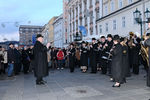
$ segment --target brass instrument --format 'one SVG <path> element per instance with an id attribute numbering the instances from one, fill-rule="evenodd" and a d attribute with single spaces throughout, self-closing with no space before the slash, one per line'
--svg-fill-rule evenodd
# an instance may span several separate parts
<path id="1" fill-rule="evenodd" d="M 147 64 L 148 67 L 149 65 L 149 58 L 148 51 L 148 47 L 145 47 L 144 44 L 141 43 L 141 48 L 140 53 L 143 59 Z M 146 34 L 145 36 L 146 32 L 145 30 L 143 37 L 144 40 L 145 38 Z"/>

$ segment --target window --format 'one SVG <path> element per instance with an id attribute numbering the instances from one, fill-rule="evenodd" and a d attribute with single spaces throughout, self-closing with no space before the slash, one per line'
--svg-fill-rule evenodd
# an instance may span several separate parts
<path id="1" fill-rule="evenodd" d="M 104 24 L 106 25 L 106 32 L 108 32 L 108 23 Z"/>
<path id="2" fill-rule="evenodd" d="M 96 10 L 96 19 L 99 19 L 99 10 Z"/>
<path id="3" fill-rule="evenodd" d="M 122 17 L 122 27 L 125 27 L 126 25 L 125 21 L 125 17 Z"/>
<path id="4" fill-rule="evenodd" d="M 105 6 L 105 15 L 109 14 L 108 13 L 108 8 L 106 4 Z"/>
<path id="5" fill-rule="evenodd" d="M 102 33 L 102 25 L 99 25 L 99 33 Z"/>
<path id="6" fill-rule="evenodd" d="M 90 6 L 92 6 L 92 0 L 90 0 Z"/>
<path id="7" fill-rule="evenodd" d="M 116 30 L 116 20 L 113 20 L 113 30 Z"/>
<path id="8" fill-rule="evenodd" d="M 93 21 L 93 12 L 91 12 L 90 15 L 90 23 L 94 22 Z"/>
<path id="9" fill-rule="evenodd" d="M 114 6 L 115 8 L 114 4 L 114 0 L 112 0 L 111 3 L 111 10 L 113 13 L 114 10 Z"/>
<path id="10" fill-rule="evenodd" d="M 119 2 L 119 8 L 122 8 L 123 4 L 123 0 L 119 0 L 118 4 Z"/>
<path id="11" fill-rule="evenodd" d="M 128 2 L 130 5 L 133 1 L 134 0 L 128 0 Z"/>

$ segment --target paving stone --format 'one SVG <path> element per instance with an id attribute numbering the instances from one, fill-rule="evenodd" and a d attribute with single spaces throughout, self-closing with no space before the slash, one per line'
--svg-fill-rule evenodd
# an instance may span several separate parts
<path id="1" fill-rule="evenodd" d="M 56 70 L 54 71 L 50 71 L 50 75 L 47 77 L 43 79 L 47 81 L 47 85 L 37 86 L 35 83 L 35 79 L 33 73 L 31 73 L 27 75 L 22 74 L 18 76 L 11 78 L 5 78 L 5 80 L 0 80 L 0 100 L 146 100 L 150 99 L 150 88 L 146 86 L 146 80 L 143 76 L 146 74 L 143 71 L 139 74 L 141 75 L 132 75 L 132 77 L 128 78 L 127 79 L 127 83 L 120 86 L 122 87 L 118 88 L 114 88 L 111 86 L 115 83 L 109 81 L 109 76 L 105 75 L 101 75 L 100 71 L 97 74 L 83 73 L 78 69 L 76 69 L 75 73 L 69 73 L 69 69 L 65 69 L 60 71 Z"/>

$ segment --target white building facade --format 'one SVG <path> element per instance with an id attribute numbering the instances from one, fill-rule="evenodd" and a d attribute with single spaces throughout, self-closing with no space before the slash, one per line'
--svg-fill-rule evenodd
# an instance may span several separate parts
<path id="1" fill-rule="evenodd" d="M 74 38 L 73 38 L 76 33 L 80 33 L 79 26 L 83 26 L 85 27 L 87 31 L 87 35 L 84 37 L 81 38 L 86 41 L 91 40 L 92 37 L 100 37 L 98 36 L 96 20 L 100 18 L 101 14 L 100 11 L 101 13 L 102 8 L 100 8 L 101 4 L 102 1 L 100 0 L 69 0 L 67 7 L 68 9 L 69 16 L 67 20 L 68 22 L 68 40 L 69 42 L 73 42 L 74 40 Z"/>
<path id="2" fill-rule="evenodd" d="M 137 9 L 141 12 L 143 21 L 144 20 L 145 22 L 146 20 L 144 13 L 148 7 L 149 11 L 150 9 L 150 0 L 109 0 L 104 0 L 110 2 L 103 2 L 103 16 L 99 19 L 97 21 L 98 30 L 97 30 L 99 35 L 102 35 L 107 36 L 107 34 L 113 34 L 113 35 L 117 34 L 121 36 L 128 36 L 131 31 L 135 33 L 136 34 L 141 34 L 141 30 L 140 26 L 134 19 L 133 12 Z M 143 23 L 142 32 L 143 33 L 145 32 L 148 26 L 146 23 Z"/>
<path id="3" fill-rule="evenodd" d="M 137 7 L 139 11 L 141 11 L 143 20 L 146 20 L 144 13 L 148 7 L 149 11 L 150 9 L 150 0 L 69 0 L 66 8 L 67 14 L 68 17 L 64 17 L 66 18 L 65 21 L 67 21 L 67 27 L 65 28 L 67 35 L 67 39 L 66 39 L 69 43 L 74 41 L 74 38 L 73 38 L 76 33 L 80 33 L 79 26 L 83 26 L 86 28 L 87 32 L 87 36 L 83 37 L 82 36 L 82 40 L 87 41 L 94 37 L 98 39 L 101 35 L 107 36 L 107 34 L 118 34 L 122 36 L 127 36 L 131 31 L 135 33 L 141 33 L 141 30 L 140 25 L 138 25 L 134 19 L 133 14 Z M 147 28 L 148 25 L 145 23 L 142 28 L 143 29 L 142 32 L 144 33 Z"/>
<path id="4" fill-rule="evenodd" d="M 63 48 L 64 46 L 63 47 L 64 43 L 64 36 L 63 32 L 64 34 L 63 29 L 64 29 L 63 20 L 63 15 L 61 15 L 56 19 L 55 20 L 53 24 L 54 28 L 54 47 L 56 47 Z"/>

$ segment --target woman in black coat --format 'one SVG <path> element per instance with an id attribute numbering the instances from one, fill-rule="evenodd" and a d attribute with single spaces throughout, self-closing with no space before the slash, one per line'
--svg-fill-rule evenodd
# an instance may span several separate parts
<path id="1" fill-rule="evenodd" d="M 49 49 L 50 44 L 47 44 L 47 48 L 45 45 L 42 44 L 43 40 L 43 36 L 39 34 L 37 36 L 37 40 L 35 44 L 33 49 L 34 59 L 34 74 L 37 79 L 36 82 L 37 85 L 40 85 L 45 83 L 45 81 L 43 81 L 43 77 L 49 76 L 48 75 L 48 66 L 47 53 L 47 49 L 48 47 Z"/>
<path id="2" fill-rule="evenodd" d="M 88 53 L 87 55 L 88 51 L 88 50 L 86 46 L 86 44 L 83 40 L 82 45 L 80 52 L 81 50 L 81 59 L 80 57 L 81 65 L 81 69 L 84 74 L 87 70 L 88 62 Z"/>
<path id="3" fill-rule="evenodd" d="M 114 37 L 114 46 L 112 51 L 111 49 L 112 59 L 112 68 L 111 66 L 112 70 L 112 77 L 115 82 L 116 83 L 112 86 L 115 87 L 120 87 L 120 85 L 123 79 L 122 74 L 122 47 L 120 43 L 119 44 L 120 39 L 119 41 L 119 37 L 120 36 L 116 35 Z"/>

